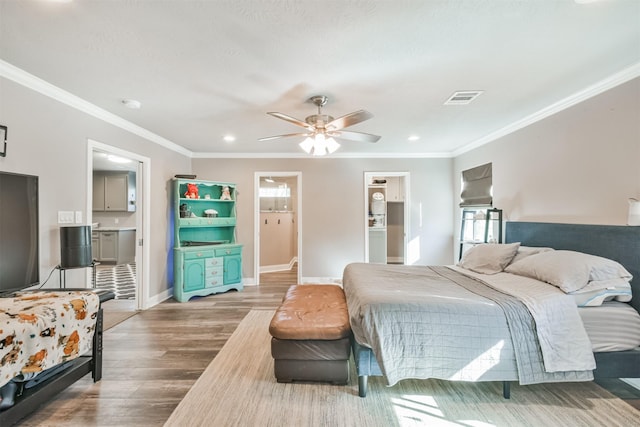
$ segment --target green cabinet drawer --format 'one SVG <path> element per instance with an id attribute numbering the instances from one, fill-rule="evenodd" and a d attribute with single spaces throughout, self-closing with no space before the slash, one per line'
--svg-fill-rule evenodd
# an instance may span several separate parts
<path id="1" fill-rule="evenodd" d="M 205 261 L 205 267 L 208 269 L 218 268 L 219 266 L 220 270 L 223 266 L 223 258 L 219 257 L 210 257 L 212 258 L 207 258 Z"/>
<path id="2" fill-rule="evenodd" d="M 185 260 L 200 259 L 202 259 L 214 257 L 214 251 L 210 250 L 204 250 L 206 251 L 201 251 L 185 252 L 184 257 Z"/>
<path id="3" fill-rule="evenodd" d="M 201 217 L 199 218 L 182 218 L 178 220 L 181 227 L 188 226 L 192 226 L 196 227 L 200 226 L 204 227 L 209 226 L 236 226 L 236 218 L 227 217 L 223 217 L 209 218 Z"/>
<path id="4" fill-rule="evenodd" d="M 214 250 L 215 254 L 215 256 L 219 257 L 223 257 L 231 255 L 241 255 L 242 250 L 242 246 L 236 246 L 234 247 L 218 248 Z"/>

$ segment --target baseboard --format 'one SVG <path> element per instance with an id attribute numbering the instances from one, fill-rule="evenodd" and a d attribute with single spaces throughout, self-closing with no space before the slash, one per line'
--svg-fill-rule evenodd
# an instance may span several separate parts
<path id="1" fill-rule="evenodd" d="M 288 264 L 272 265 L 264 266 L 260 266 L 259 271 L 261 273 L 266 273 L 282 271 L 287 271 L 292 269 L 297 261 L 297 257 L 293 257 L 289 262 Z"/>
<path id="2" fill-rule="evenodd" d="M 305 277 L 301 278 L 301 283 L 304 284 L 335 284 L 342 285 L 342 278 L 318 277 Z"/>

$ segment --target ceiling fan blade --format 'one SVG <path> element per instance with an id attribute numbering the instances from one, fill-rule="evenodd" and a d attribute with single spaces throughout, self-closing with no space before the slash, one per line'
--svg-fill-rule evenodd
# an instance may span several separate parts
<path id="1" fill-rule="evenodd" d="M 354 112 L 353 112 L 337 118 L 327 124 L 326 127 L 329 130 L 338 130 L 350 126 L 354 125 L 361 122 L 370 119 L 374 115 L 364 110 L 359 110 Z"/>
<path id="2" fill-rule="evenodd" d="M 293 133 L 291 134 L 286 134 L 273 136 L 260 138 L 259 137 L 258 141 L 267 141 L 282 138 L 297 136 L 304 137 L 310 136 L 312 134 L 304 133 Z"/>
<path id="3" fill-rule="evenodd" d="M 351 140 L 363 142 L 368 142 L 375 143 L 382 137 L 380 136 L 366 133 L 350 131 L 332 131 L 329 135 L 334 137 L 339 138 Z"/>
<path id="4" fill-rule="evenodd" d="M 313 128 L 312 126 L 305 122 L 282 113 L 276 112 L 269 112 L 266 114 L 276 117 L 302 127 L 312 130 Z"/>

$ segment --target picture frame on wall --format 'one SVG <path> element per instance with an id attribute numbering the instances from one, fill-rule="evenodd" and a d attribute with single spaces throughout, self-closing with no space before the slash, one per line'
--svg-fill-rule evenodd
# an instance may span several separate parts
<path id="1" fill-rule="evenodd" d="M 0 157 L 6 157 L 6 146 L 8 129 L 6 126 L 0 125 L 0 142 L 2 145 L 2 150 L 0 153 Z"/>

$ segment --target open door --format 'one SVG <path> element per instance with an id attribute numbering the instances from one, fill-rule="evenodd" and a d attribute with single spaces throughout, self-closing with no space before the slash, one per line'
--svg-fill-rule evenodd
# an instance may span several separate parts
<path id="1" fill-rule="evenodd" d="M 365 172 L 364 179 L 365 251 L 365 262 L 388 264 L 407 264 L 407 246 L 409 239 L 409 172 Z"/>
<path id="2" fill-rule="evenodd" d="M 281 283 L 288 283 L 292 284 L 301 283 L 301 213 L 301 172 L 255 172 L 255 198 L 254 202 L 255 210 L 255 235 L 254 239 L 255 281 L 258 286 L 261 282 L 261 274 L 272 276 L 277 275 L 281 278 Z"/>
<path id="3" fill-rule="evenodd" d="M 88 140 L 88 192 L 87 219 L 91 225 L 102 222 L 96 230 L 106 229 L 110 231 L 125 230 L 127 242 L 131 236 L 130 257 L 125 255 L 126 261 L 119 265 L 120 260 L 118 255 L 113 268 L 124 270 L 129 274 L 122 275 L 120 270 L 118 277 L 127 277 L 131 279 L 121 287 L 131 289 L 127 296 L 134 295 L 134 302 L 126 306 L 134 310 L 146 309 L 149 304 L 149 246 L 144 244 L 145 236 L 149 236 L 149 202 L 146 196 L 149 192 L 150 172 L 150 159 L 140 155 L 95 141 Z M 128 174 L 135 183 L 132 187 L 135 193 L 128 201 L 136 206 L 133 214 L 119 216 L 118 212 L 98 211 L 94 212 L 94 196 L 100 185 L 94 182 L 94 173 L 99 174 Z M 106 236 L 104 243 L 100 241 L 101 233 L 92 233 L 92 247 L 95 258 L 101 258 L 100 251 L 108 245 L 113 236 Z M 129 161 L 118 166 L 114 162 L 109 163 L 108 156 L 115 156 L 117 161 Z M 103 266 L 97 268 L 106 267 L 114 262 L 105 262 Z"/>

